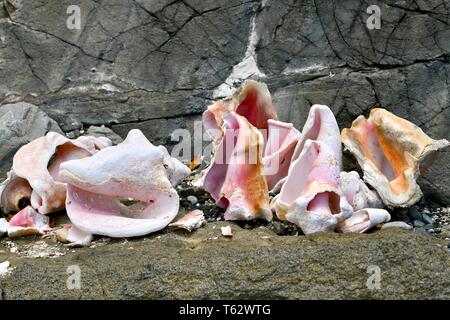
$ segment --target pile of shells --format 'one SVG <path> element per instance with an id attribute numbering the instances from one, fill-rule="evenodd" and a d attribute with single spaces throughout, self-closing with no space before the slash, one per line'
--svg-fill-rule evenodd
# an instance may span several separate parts
<path id="1" fill-rule="evenodd" d="M 138 130 L 131 130 L 123 142 L 113 147 L 108 138 L 84 137 L 70 139 L 53 132 L 22 147 L 14 157 L 12 168 L 7 178 L 0 186 L 0 207 L 9 218 L 0 219 L 0 233 L 13 237 L 32 234 L 55 235 L 62 241 L 74 245 L 88 245 L 93 236 L 126 237 L 141 236 L 169 227 L 192 231 L 207 222 L 195 196 L 187 197 L 192 206 L 197 205 L 197 210 L 192 210 L 176 222 L 172 222 L 179 212 L 180 202 L 177 185 L 186 184 L 204 189 L 226 220 L 279 220 L 294 224 L 305 234 L 320 232 L 364 232 L 391 219 L 387 208 L 409 208 L 420 200 L 422 193 L 416 181 L 419 175 L 427 170 L 435 158 L 437 151 L 450 145 L 447 140 L 433 140 L 415 125 L 383 109 L 374 108 L 367 119 L 361 116 L 341 132 L 332 111 L 325 105 L 312 105 L 302 131 L 295 128 L 293 124 L 279 121 L 267 85 L 253 81 L 246 81 L 232 97 L 215 102 L 203 113 L 203 125 L 213 141 L 212 163 L 199 173 L 191 176 L 191 170 L 201 163 L 197 160 L 188 167 L 170 155 L 164 146 L 155 146 Z M 356 159 L 363 172 L 362 180 L 357 172 L 343 172 L 342 167 L 342 144 Z M 54 228 L 50 226 L 48 215 L 65 209 L 71 223 Z"/>

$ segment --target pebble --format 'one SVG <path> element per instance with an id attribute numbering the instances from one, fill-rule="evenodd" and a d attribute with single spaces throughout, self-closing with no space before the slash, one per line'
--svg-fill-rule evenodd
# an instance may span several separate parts
<path id="1" fill-rule="evenodd" d="M 422 221 L 426 223 L 427 224 L 434 224 L 435 222 L 431 217 L 426 214 L 422 214 Z"/>
<path id="2" fill-rule="evenodd" d="M 400 221 L 395 221 L 393 222 L 389 222 L 384 224 L 381 228 L 382 229 L 399 228 L 405 229 L 407 230 L 411 230 L 412 228 L 412 226 L 404 222 Z"/>
<path id="3" fill-rule="evenodd" d="M 413 224 L 415 228 L 416 227 L 421 227 L 425 226 L 425 223 L 419 220 L 414 220 Z"/>
<path id="4" fill-rule="evenodd" d="M 408 215 L 413 221 L 416 220 L 422 221 L 422 215 L 418 210 L 417 208 L 413 207 L 408 210 Z"/>
<path id="5" fill-rule="evenodd" d="M 197 197 L 191 195 L 187 197 L 187 200 L 193 205 L 197 204 L 198 202 L 198 201 Z"/>

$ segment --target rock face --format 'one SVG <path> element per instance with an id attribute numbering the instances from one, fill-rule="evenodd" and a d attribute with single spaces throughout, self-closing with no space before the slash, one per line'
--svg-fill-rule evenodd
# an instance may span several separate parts
<path id="1" fill-rule="evenodd" d="M 78 1 L 80 12 L 80 29 L 69 29 L 66 21 L 74 16 L 66 11 L 73 2 L 66 0 L 7 0 L 7 11 L 2 5 L 0 12 L 0 104 L 26 100 L 38 106 L 59 124 L 65 132 L 105 125 L 123 137 L 129 129 L 138 127 L 156 144 L 172 144 L 170 136 L 174 129 L 185 128 L 192 132 L 194 123 L 213 98 L 226 93 L 232 83 L 248 77 L 267 81 L 282 119 L 291 121 L 301 128 L 310 106 L 315 103 L 329 105 L 337 117 L 340 127 L 348 126 L 357 115 L 365 114 L 374 106 L 382 107 L 417 124 L 432 138 L 450 138 L 449 76 L 450 28 L 450 0 L 413 1 L 375 0 L 368 3 L 361 0 L 253 0 L 191 0 L 177 1 L 126 0 Z M 446 150 L 438 159 L 430 173 L 420 179 L 426 195 L 447 204 L 450 197 L 450 151 Z M 372 30 L 367 27 L 369 5 L 378 5 L 381 15 L 381 27 Z"/>
<path id="2" fill-rule="evenodd" d="M 9 261 L 12 271 L 0 280 L 0 288 L 4 299 L 112 299 L 310 299 L 450 299 L 450 281 L 448 274 L 450 263 L 450 255 L 447 251 L 447 242 L 399 229 L 392 229 L 371 234 L 354 235 L 322 234 L 304 237 L 278 236 L 268 229 L 244 230 L 232 224 L 233 238 L 223 237 L 220 229 L 229 223 L 215 222 L 193 232 L 171 232 L 128 241 L 119 240 L 106 243 L 98 242 L 95 248 L 70 249 L 51 242 L 23 240 L 16 241 L 14 253 L 10 253 L 11 243 L 0 241 L 0 261 Z M 69 266 L 79 266 L 81 274 L 81 289 L 68 290 L 66 283 L 69 276 L 67 272 Z M 369 289 L 371 282 L 370 277 L 377 267 L 380 272 L 380 289 Z"/>
<path id="3" fill-rule="evenodd" d="M 61 129 L 56 122 L 48 117 L 44 112 L 34 105 L 23 102 L 12 104 L 0 105 L 0 171 L 6 172 L 11 169 L 13 156 L 22 145 L 26 144 L 39 137 L 43 136 L 50 131 L 62 133 Z"/>

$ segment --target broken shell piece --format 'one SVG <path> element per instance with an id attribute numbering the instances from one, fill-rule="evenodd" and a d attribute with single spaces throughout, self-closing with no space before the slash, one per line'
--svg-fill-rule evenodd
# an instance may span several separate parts
<path id="1" fill-rule="evenodd" d="M 42 235 L 46 231 L 50 230 L 49 223 L 49 219 L 47 216 L 40 214 L 34 210 L 31 206 L 28 206 L 19 212 L 9 221 L 7 231 L 10 238 L 32 235 Z"/>
<path id="2" fill-rule="evenodd" d="M 85 232 L 79 229 L 72 225 L 63 227 L 55 232 L 57 240 L 70 246 L 89 246 L 93 239 L 93 235 Z"/>
<path id="3" fill-rule="evenodd" d="M 7 274 L 11 271 L 10 268 L 10 263 L 9 261 L 5 261 L 1 263 L 0 264 L 0 277 L 1 277 Z"/>
<path id="4" fill-rule="evenodd" d="M 269 119 L 268 122 L 268 139 L 265 147 L 263 161 L 265 178 L 267 182 L 269 190 L 277 189 L 276 185 L 284 178 L 287 176 L 293 154 L 300 137 L 300 132 L 294 128 L 293 124 Z"/>
<path id="5" fill-rule="evenodd" d="M 119 145 L 103 149 L 91 157 L 64 162 L 60 168 L 60 176 L 68 183 L 67 192 L 66 209 L 72 224 L 86 233 L 102 235 L 113 237 L 129 237 L 145 235 L 162 229 L 168 225 L 178 213 L 179 205 L 179 198 L 174 186 L 189 174 L 190 170 L 179 162 L 169 157 L 165 148 L 156 147 L 147 140 L 140 130 L 135 129 L 130 131 L 126 139 Z"/>
<path id="6" fill-rule="evenodd" d="M 8 221 L 4 218 L 0 218 L 0 237 L 4 236 L 7 232 L 9 225 Z"/>
<path id="7" fill-rule="evenodd" d="M 362 209 L 353 213 L 351 217 L 342 222 L 337 225 L 336 230 L 337 232 L 346 233 L 362 233 L 370 229 L 379 224 L 387 222 L 391 220 L 390 214 L 386 210 L 382 209 L 374 209 Z"/>
<path id="8" fill-rule="evenodd" d="M 273 105 L 271 96 L 266 84 L 257 82 L 252 80 L 247 80 L 242 85 L 236 94 L 232 97 L 225 100 L 221 100 L 216 102 L 207 109 L 203 114 L 202 121 L 206 130 L 217 143 L 223 135 L 222 127 L 223 123 L 223 114 L 230 111 L 238 114 L 244 117 L 254 126 L 259 129 L 268 129 L 268 120 L 277 118 L 275 109 Z"/>
<path id="9" fill-rule="evenodd" d="M 231 227 L 229 226 L 224 226 L 226 227 L 221 227 L 221 232 L 223 236 L 227 237 L 231 237 L 233 236 Z"/>
<path id="10" fill-rule="evenodd" d="M 203 211 L 199 210 L 193 210 L 181 218 L 177 221 L 168 225 L 170 227 L 188 230 L 190 232 L 201 227 L 206 224 L 206 222 Z"/>
<path id="11" fill-rule="evenodd" d="M 224 117 L 226 130 L 223 138 L 214 155 L 213 161 L 204 178 L 203 185 L 204 190 L 210 194 L 219 206 L 226 208 L 225 217 L 226 220 L 250 220 L 260 218 L 270 221 L 273 217 L 269 205 L 269 200 L 267 184 L 263 175 L 262 153 L 263 141 L 262 134 L 243 117 L 233 112 L 228 112 Z"/>
<path id="12" fill-rule="evenodd" d="M 434 140 L 429 137 L 418 127 L 410 122 L 395 115 L 383 109 L 377 108 L 371 110 L 368 120 L 360 115 L 352 124 L 352 128 L 342 130 L 342 140 L 345 146 L 356 158 L 364 173 L 364 180 L 376 190 L 385 204 L 390 207 L 409 207 L 418 201 L 422 195 L 420 188 L 416 182 L 421 170 L 423 171 L 430 165 L 438 150 L 446 147 L 450 144 L 446 139 Z"/>
<path id="13" fill-rule="evenodd" d="M 313 233 L 323 231 L 333 231 L 338 222 L 342 221 L 349 217 L 353 209 L 342 194 L 339 182 L 339 172 L 340 170 L 337 155 L 323 142 L 307 140 L 301 153 L 297 160 L 291 165 L 287 179 L 281 189 L 281 193 L 273 199 L 273 205 L 278 217 L 282 220 L 287 220 L 299 226 L 305 234 Z"/>
<path id="14" fill-rule="evenodd" d="M 66 195 L 66 185 L 62 183 L 58 174 L 59 167 L 64 161 L 86 157 L 111 144 L 109 140 L 105 138 L 81 137 L 75 140 L 71 140 L 55 132 L 50 132 L 45 136 L 37 139 L 20 148 L 14 156 L 12 170 L 8 173 L 8 177 L 0 186 L 0 205 L 7 212 L 17 212 L 29 204 L 40 213 L 45 214 L 58 211 L 63 209 Z"/>
<path id="15" fill-rule="evenodd" d="M 340 172 L 340 182 L 342 191 L 346 198 L 348 202 L 352 207 L 354 211 L 357 211 L 366 208 L 383 208 L 384 206 L 381 200 L 378 195 L 375 191 L 369 189 L 365 183 L 361 180 L 359 174 L 354 171 L 349 172 Z"/>
<path id="16" fill-rule="evenodd" d="M 340 131 L 336 120 L 332 111 L 328 106 L 315 104 L 311 108 L 302 131 L 301 137 L 296 147 L 292 158 L 292 162 L 296 160 L 300 155 L 304 148 L 307 140 L 319 141 L 327 145 L 328 147 L 334 155 L 340 169 L 342 166 L 342 150 L 340 136 Z"/>

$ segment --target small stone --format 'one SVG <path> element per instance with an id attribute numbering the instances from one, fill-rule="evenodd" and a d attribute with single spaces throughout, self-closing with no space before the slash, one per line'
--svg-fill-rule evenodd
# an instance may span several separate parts
<path id="1" fill-rule="evenodd" d="M 434 225 L 432 224 L 427 224 L 423 226 L 425 227 L 424 228 L 425 230 L 434 229 Z"/>
<path id="2" fill-rule="evenodd" d="M 422 221 L 422 215 L 418 210 L 416 207 L 413 207 L 408 210 L 408 215 L 413 221 L 416 220 Z"/>
<path id="3" fill-rule="evenodd" d="M 435 222 L 431 217 L 426 214 L 422 214 L 422 221 L 426 223 L 427 224 L 434 224 Z"/>
<path id="4" fill-rule="evenodd" d="M 421 227 L 425 226 L 425 223 L 419 220 L 414 220 L 413 224 L 415 228 L 416 227 Z"/>
<path id="5" fill-rule="evenodd" d="M 435 230 L 433 229 L 427 229 L 428 232 L 432 234 L 436 233 L 435 232 Z"/>
<path id="6" fill-rule="evenodd" d="M 404 222 L 400 221 L 395 221 L 393 222 L 389 222 L 384 224 L 381 228 L 382 229 L 399 228 L 405 229 L 407 230 L 411 230 L 412 228 L 412 226 Z"/>
<path id="7" fill-rule="evenodd" d="M 192 196 L 188 196 L 187 199 L 192 205 L 194 205 L 198 203 L 198 201 L 197 197 L 190 195 Z"/>

